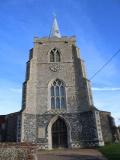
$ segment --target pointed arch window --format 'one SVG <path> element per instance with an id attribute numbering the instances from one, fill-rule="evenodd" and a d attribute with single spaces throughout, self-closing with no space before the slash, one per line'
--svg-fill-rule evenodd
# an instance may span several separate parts
<path id="1" fill-rule="evenodd" d="M 50 54 L 50 62 L 54 62 L 54 53 L 52 51 Z"/>
<path id="2" fill-rule="evenodd" d="M 65 86 L 63 82 L 58 79 L 57 79 L 51 84 L 50 91 L 50 97 L 51 105 L 51 109 L 65 109 L 66 107 L 66 99 L 65 90 Z"/>
<path id="3" fill-rule="evenodd" d="M 60 53 L 58 49 L 55 48 L 51 50 L 50 53 L 50 62 L 60 62 L 61 60 L 61 58 Z"/>

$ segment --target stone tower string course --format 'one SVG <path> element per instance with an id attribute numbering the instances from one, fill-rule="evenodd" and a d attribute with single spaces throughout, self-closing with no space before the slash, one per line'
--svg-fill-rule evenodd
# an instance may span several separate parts
<path id="1" fill-rule="evenodd" d="M 93 146 L 99 146 L 104 145 L 104 142 L 113 141 L 113 134 L 112 128 L 114 125 L 110 112 L 106 112 L 100 111 L 95 107 L 94 108 L 90 83 L 86 76 L 84 64 L 84 61 L 81 59 L 79 49 L 76 45 L 76 37 L 61 36 L 60 32 L 56 17 L 54 17 L 53 23 L 49 37 L 42 38 L 34 37 L 34 47 L 30 51 L 29 55 L 29 59 L 26 66 L 26 76 L 24 84 L 23 82 L 22 105 L 22 110 L 19 112 L 6 115 L 9 122 L 7 127 L 5 128 L 9 131 L 10 125 L 15 123 L 14 127 L 12 131 L 13 135 L 9 135 L 10 131 L 8 132 L 6 141 L 30 142 L 39 144 L 41 149 L 48 149 L 65 147 L 70 148 L 75 148 Z M 14 122 L 14 116 L 16 119 Z"/>

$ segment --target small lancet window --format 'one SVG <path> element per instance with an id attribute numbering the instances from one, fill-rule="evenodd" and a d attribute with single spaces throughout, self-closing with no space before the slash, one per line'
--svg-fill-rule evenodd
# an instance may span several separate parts
<path id="1" fill-rule="evenodd" d="M 54 62 L 54 53 L 52 51 L 50 54 L 50 62 Z"/>
<path id="2" fill-rule="evenodd" d="M 55 107 L 55 100 L 53 96 L 51 99 L 51 108 L 54 109 Z"/>
<path id="3" fill-rule="evenodd" d="M 58 49 L 55 48 L 51 50 L 50 55 L 50 62 L 60 62 L 61 61 L 60 52 L 59 53 Z"/>
<path id="4" fill-rule="evenodd" d="M 60 98 L 58 96 L 56 99 L 56 109 L 60 109 Z"/>
<path id="5" fill-rule="evenodd" d="M 50 89 L 50 93 L 51 105 L 51 109 L 65 109 L 66 107 L 66 106 L 65 99 L 66 101 L 65 96 L 66 98 L 65 91 L 65 86 L 63 82 L 58 79 L 56 79 L 51 85 Z"/>
<path id="6" fill-rule="evenodd" d="M 60 54 L 57 50 L 56 55 L 56 62 L 60 62 Z"/>
<path id="7" fill-rule="evenodd" d="M 61 99 L 61 108 L 64 108 L 65 104 L 65 100 L 63 96 Z"/>

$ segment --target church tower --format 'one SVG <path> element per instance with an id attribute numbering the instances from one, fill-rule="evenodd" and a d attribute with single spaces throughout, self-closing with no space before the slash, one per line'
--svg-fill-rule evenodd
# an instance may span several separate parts
<path id="1" fill-rule="evenodd" d="M 31 142 L 38 143 L 42 149 L 50 149 L 58 147 L 64 147 L 75 148 L 85 146 L 104 145 L 101 129 L 99 111 L 94 108 L 91 91 L 90 82 L 86 77 L 85 69 L 84 65 L 84 61 L 81 59 L 79 49 L 76 45 L 76 38 L 72 36 L 73 37 L 65 37 L 61 36 L 56 18 L 55 16 L 49 37 L 42 38 L 34 37 L 34 47 L 30 50 L 29 59 L 27 63 L 26 74 L 26 78 L 23 84 L 22 110 L 21 113 L 21 126 L 20 141 L 25 142 Z"/>

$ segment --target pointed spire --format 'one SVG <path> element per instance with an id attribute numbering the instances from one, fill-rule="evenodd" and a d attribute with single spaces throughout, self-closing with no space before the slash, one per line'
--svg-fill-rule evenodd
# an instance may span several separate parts
<path id="1" fill-rule="evenodd" d="M 57 20 L 55 15 L 54 17 L 53 24 L 51 29 L 50 36 L 51 37 L 56 37 L 61 38 L 61 36 L 58 25 Z"/>

